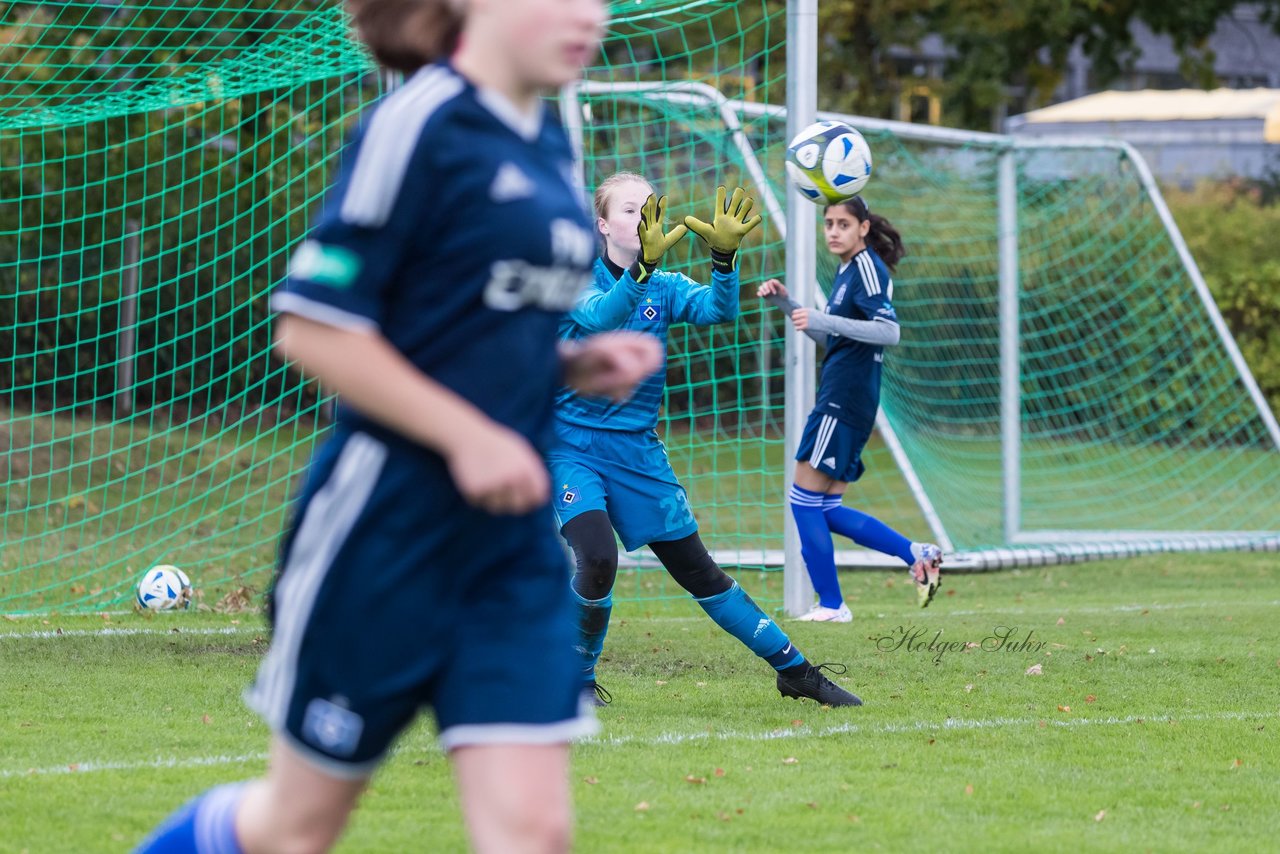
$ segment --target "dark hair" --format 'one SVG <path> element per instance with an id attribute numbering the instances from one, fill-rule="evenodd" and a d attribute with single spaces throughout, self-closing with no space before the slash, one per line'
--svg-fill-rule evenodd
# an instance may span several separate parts
<path id="1" fill-rule="evenodd" d="M 388 69 L 410 73 L 450 55 L 456 49 L 463 24 L 463 17 L 459 6 L 449 0 L 346 0 L 357 34 L 379 64 Z"/>
<path id="2" fill-rule="evenodd" d="M 855 196 L 846 201 L 826 206 L 825 211 L 835 207 L 842 207 L 861 222 L 870 221 L 870 228 L 866 240 L 884 262 L 891 272 L 895 270 L 898 262 L 907 254 L 900 234 L 886 218 L 870 212 L 867 204 L 861 196 Z"/>

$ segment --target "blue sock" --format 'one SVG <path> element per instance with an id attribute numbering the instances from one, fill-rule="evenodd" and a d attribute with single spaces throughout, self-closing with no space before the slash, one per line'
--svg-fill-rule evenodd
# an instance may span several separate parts
<path id="1" fill-rule="evenodd" d="M 612 600 L 611 593 L 598 600 L 590 600 L 583 597 L 574 590 L 573 595 L 579 606 L 579 641 L 576 648 L 582 658 L 583 664 L 583 682 L 589 683 L 595 680 L 595 668 L 602 651 L 612 609 Z"/>
<path id="2" fill-rule="evenodd" d="M 812 491 L 793 485 L 789 496 L 791 509 L 800 537 L 802 555 L 813 586 L 823 607 L 838 608 L 843 602 L 834 559 L 834 548 L 827 520 L 823 511 L 824 494 Z"/>
<path id="3" fill-rule="evenodd" d="M 897 556 L 909 566 L 916 560 L 911 551 L 911 541 L 875 518 L 855 509 L 843 507 L 841 503 L 842 496 L 829 495 L 824 498 L 823 507 L 827 525 L 830 531 L 848 538 L 858 544 L 885 554 Z"/>
<path id="4" fill-rule="evenodd" d="M 765 614 L 735 580 L 729 589 L 713 596 L 695 600 L 720 627 L 740 641 L 778 671 L 804 663 L 804 657 L 791 643 L 788 637 L 774 621 Z"/>
<path id="5" fill-rule="evenodd" d="M 234 820 L 246 783 L 240 782 L 216 787 L 193 799 L 167 818 L 140 845 L 133 854 L 243 854 L 235 834 Z"/>

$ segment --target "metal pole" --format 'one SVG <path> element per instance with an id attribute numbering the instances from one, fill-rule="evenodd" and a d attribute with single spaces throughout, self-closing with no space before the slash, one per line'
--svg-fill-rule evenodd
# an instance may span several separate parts
<path id="1" fill-rule="evenodd" d="M 788 141 L 814 121 L 816 110 L 817 0 L 787 0 L 787 135 Z M 794 480 L 794 458 L 806 420 L 814 402 L 816 371 L 814 346 L 808 337 L 788 327 L 785 342 L 785 438 L 786 470 L 785 496 Z M 787 204 L 786 283 L 795 300 L 802 305 L 813 305 L 816 280 L 816 223 L 814 206 L 788 181 Z M 791 514 L 784 514 L 784 608 L 789 615 L 797 616 L 809 610 L 813 603 L 813 589 L 801 555 L 799 535 Z"/>
<path id="2" fill-rule="evenodd" d="M 124 239 L 119 321 L 118 325 L 116 403 L 117 412 L 128 415 L 134 412 L 134 400 L 133 387 L 135 376 L 136 328 L 137 316 L 139 245 L 139 222 L 131 219 L 126 221 L 126 231 Z"/>
<path id="3" fill-rule="evenodd" d="M 1020 390 L 1019 292 L 1016 152 L 1011 146 L 1000 153 L 998 169 L 998 264 L 999 332 L 1001 388 L 1001 433 L 1003 496 L 1003 526 L 1005 543 L 1014 543 L 1021 527 L 1020 465 L 1021 407 Z"/>

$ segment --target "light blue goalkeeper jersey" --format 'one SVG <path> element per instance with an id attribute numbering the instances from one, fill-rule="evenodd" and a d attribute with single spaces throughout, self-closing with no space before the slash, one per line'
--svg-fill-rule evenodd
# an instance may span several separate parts
<path id="1" fill-rule="evenodd" d="M 560 327 L 561 339 L 572 340 L 607 331 L 628 330 L 648 333 L 659 339 L 665 349 L 670 325 L 680 323 L 703 325 L 732 321 L 738 316 L 739 296 L 739 273 L 713 272 L 711 286 L 701 285 L 683 274 L 656 270 L 644 285 L 636 283 L 631 274 L 602 259 L 596 259 L 592 280 Z M 567 388 L 560 388 L 555 403 L 555 414 L 561 421 L 588 428 L 618 431 L 646 431 L 655 429 L 665 386 L 666 370 L 665 357 L 662 367 L 637 387 L 633 396 L 621 404 L 607 399 L 584 397 Z"/>

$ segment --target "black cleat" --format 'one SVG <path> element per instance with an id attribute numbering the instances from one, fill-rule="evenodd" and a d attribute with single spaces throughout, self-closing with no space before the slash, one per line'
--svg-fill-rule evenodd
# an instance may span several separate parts
<path id="1" fill-rule="evenodd" d="M 582 691 L 583 697 L 593 706 L 597 708 L 602 708 L 611 703 L 612 699 L 611 694 L 594 680 L 584 684 Z"/>
<path id="2" fill-rule="evenodd" d="M 809 698 L 823 705 L 836 706 L 862 706 L 860 698 L 834 683 L 822 673 L 823 668 L 837 675 L 845 674 L 847 668 L 842 664 L 827 664 L 813 665 L 809 664 L 805 670 L 795 675 L 789 675 L 779 670 L 777 677 L 777 687 L 782 696 L 794 698 Z"/>

